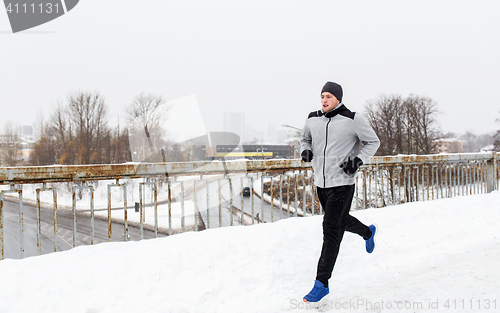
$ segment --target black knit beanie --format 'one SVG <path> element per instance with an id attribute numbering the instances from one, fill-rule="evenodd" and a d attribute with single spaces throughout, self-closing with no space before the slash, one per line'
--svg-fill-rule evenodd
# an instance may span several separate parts
<path id="1" fill-rule="evenodd" d="M 323 87 L 321 93 L 321 94 L 324 92 L 328 92 L 332 94 L 341 102 L 342 102 L 343 92 L 342 87 L 338 84 L 337 83 L 328 81 Z"/>

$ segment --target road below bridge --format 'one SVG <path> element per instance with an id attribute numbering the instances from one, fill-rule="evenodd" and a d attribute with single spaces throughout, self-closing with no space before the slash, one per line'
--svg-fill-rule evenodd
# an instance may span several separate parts
<path id="1" fill-rule="evenodd" d="M 21 239 L 19 217 L 19 203 L 15 202 L 4 201 L 3 211 L 4 217 L 4 258 L 18 259 L 21 258 Z M 37 239 L 37 212 L 35 207 L 29 205 L 23 204 L 24 244 L 24 257 L 34 256 L 38 255 Z M 58 231 L 58 251 L 70 250 L 73 246 L 73 211 L 65 209 L 57 209 Z M 42 254 L 54 252 L 54 223 L 53 210 L 41 208 L 40 218 L 41 232 L 41 250 Z M 90 245 L 91 241 L 91 219 L 88 212 L 81 212 L 77 211 L 77 222 L 76 245 Z M 94 244 L 108 242 L 108 222 L 105 220 L 94 218 Z M 112 222 L 112 242 L 124 241 L 124 224 Z M 140 229 L 129 224 L 128 228 L 129 240 L 134 241 L 140 240 Z M 155 238 L 154 232 L 144 229 L 143 235 L 144 239 Z M 164 235 L 158 234 L 159 237 Z"/>

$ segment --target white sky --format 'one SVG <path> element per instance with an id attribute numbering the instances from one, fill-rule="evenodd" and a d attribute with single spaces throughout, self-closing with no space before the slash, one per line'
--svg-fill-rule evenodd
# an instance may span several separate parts
<path id="1" fill-rule="evenodd" d="M 169 101 L 195 94 L 207 131 L 223 131 L 223 112 L 233 111 L 246 113 L 246 122 L 254 129 L 266 132 L 269 124 L 280 130 L 280 124 L 289 124 L 301 128 L 308 113 L 319 108 L 319 92 L 327 79 L 340 83 L 344 89 L 344 104 L 356 111 L 362 111 L 366 101 L 379 95 L 396 93 L 406 96 L 411 93 L 432 97 L 441 109 L 440 122 L 443 131 L 485 133 L 500 128 L 495 119 L 500 117 L 497 90 L 500 80 L 500 1 L 488 1 L 284 1 L 178 1 L 82 0 L 74 9 L 60 18 L 22 33 L 12 34 L 6 12 L 0 8 L 0 131 L 8 119 L 19 125 L 32 125 L 41 113 L 48 117 L 55 102 L 64 99 L 71 90 L 96 90 L 105 95 L 111 109 L 110 120 L 115 124 L 119 113 L 122 123 L 126 122 L 123 107 L 142 91 L 161 94 Z"/>

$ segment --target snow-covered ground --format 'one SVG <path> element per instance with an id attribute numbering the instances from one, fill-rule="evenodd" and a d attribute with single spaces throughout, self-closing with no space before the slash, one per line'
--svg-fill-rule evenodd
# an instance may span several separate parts
<path id="1" fill-rule="evenodd" d="M 379 230 L 376 249 L 373 254 L 366 254 L 362 238 L 349 233 L 345 234 L 340 253 L 330 284 L 330 294 L 318 304 L 308 306 L 300 300 L 312 287 L 322 240 L 321 216 L 292 218 L 276 222 L 251 226 L 237 226 L 181 234 L 163 238 L 124 243 L 104 243 L 93 246 L 81 246 L 71 250 L 18 260 L 0 260 L 0 312 L 80 312 L 84 313 L 107 312 L 292 312 L 296 311 L 345 312 L 500 312 L 500 191 L 489 194 L 451 198 L 352 212 L 355 216 L 365 223 L 377 223 Z"/>

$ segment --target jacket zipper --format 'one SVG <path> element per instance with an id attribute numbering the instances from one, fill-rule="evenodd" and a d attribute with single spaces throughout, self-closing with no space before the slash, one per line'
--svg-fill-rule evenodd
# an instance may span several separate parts
<path id="1" fill-rule="evenodd" d="M 323 177 L 324 187 L 322 188 L 326 188 L 326 178 L 325 171 L 326 155 L 326 151 L 328 140 L 328 127 L 331 120 L 331 118 L 329 118 L 329 120 L 326 125 L 325 143 L 324 151 L 323 166 Z"/>

